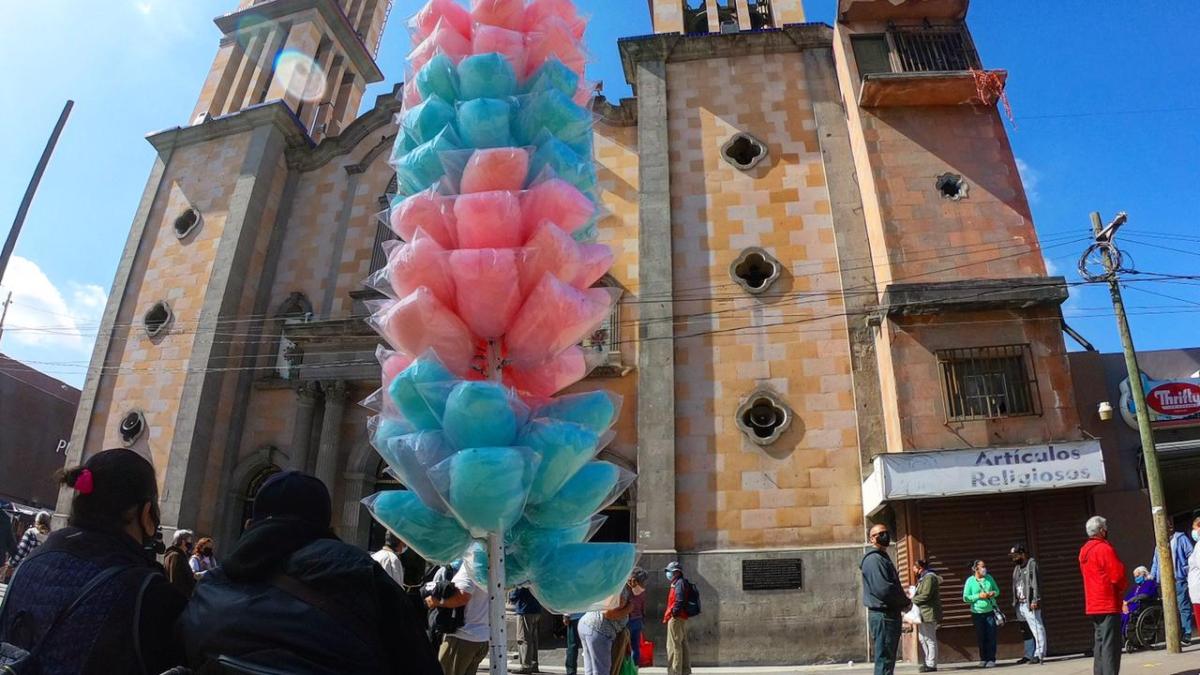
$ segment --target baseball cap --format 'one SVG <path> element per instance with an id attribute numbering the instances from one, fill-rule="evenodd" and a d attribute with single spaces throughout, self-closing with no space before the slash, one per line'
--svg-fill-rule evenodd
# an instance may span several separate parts
<path id="1" fill-rule="evenodd" d="M 299 519 L 321 528 L 329 528 L 331 521 L 331 500 L 328 490 L 322 481 L 313 476 L 297 471 L 285 471 L 276 474 L 268 479 L 262 486 L 255 497 L 252 518 L 252 522 L 256 523 L 271 518 L 292 518 Z"/>

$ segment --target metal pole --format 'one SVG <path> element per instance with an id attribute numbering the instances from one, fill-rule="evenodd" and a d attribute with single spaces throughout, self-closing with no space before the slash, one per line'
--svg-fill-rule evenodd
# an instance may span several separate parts
<path id="1" fill-rule="evenodd" d="M 488 562 L 489 624 L 490 631 L 489 650 L 489 675 L 502 675 L 507 673 L 507 633 L 505 619 L 506 610 L 504 532 L 489 534 L 487 538 Z M 502 378 L 502 363 L 499 344 L 494 340 L 490 340 L 488 345 L 487 366 L 487 375 L 489 380 L 499 382 Z"/>
<path id="2" fill-rule="evenodd" d="M 45 147 L 18 209 L 14 222 L 0 254 L 0 282 L 2 282 L 10 258 L 12 254 L 29 208 L 45 170 L 74 104 L 73 100 L 68 100 L 64 106 L 51 135 Z"/>
<path id="3" fill-rule="evenodd" d="M 0 340 L 2 340 L 4 324 L 6 319 L 8 309 L 12 299 L 12 291 L 9 291 L 6 300 L 3 304 L 3 308 L 0 312 Z"/>
<path id="4" fill-rule="evenodd" d="M 1130 386 L 1130 390 L 1136 412 L 1151 503 L 1152 519 L 1160 570 L 1159 584 L 1162 589 L 1167 650 L 1172 653 L 1181 653 L 1180 637 L 1181 633 L 1180 617 L 1177 605 L 1177 591 L 1168 535 L 1170 528 L 1164 504 L 1164 497 L 1155 442 L 1135 350 L 1119 285 L 1118 271 L 1114 269 L 1111 256 L 1106 249 L 1103 253 L 1106 268 L 1109 273 L 1109 288 L 1121 338 Z M 1099 235 L 1103 228 L 1100 213 L 1092 212 L 1091 217 L 1094 234 Z"/>

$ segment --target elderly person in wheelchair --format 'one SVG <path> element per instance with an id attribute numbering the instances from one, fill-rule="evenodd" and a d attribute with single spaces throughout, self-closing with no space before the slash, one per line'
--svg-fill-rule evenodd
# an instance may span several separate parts
<path id="1" fill-rule="evenodd" d="M 1163 626 L 1163 613 L 1158 584 L 1150 576 L 1149 570 L 1144 566 L 1139 566 L 1133 572 L 1135 585 L 1125 597 L 1123 606 L 1122 629 L 1126 651 L 1131 652 L 1139 649 L 1151 647 L 1162 638 Z"/>

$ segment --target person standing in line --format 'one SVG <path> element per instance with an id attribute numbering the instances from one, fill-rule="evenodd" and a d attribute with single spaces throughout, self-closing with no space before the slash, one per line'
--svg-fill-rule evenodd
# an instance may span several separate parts
<path id="1" fill-rule="evenodd" d="M 622 658 L 627 648 L 616 646 L 619 636 L 624 634 L 631 605 L 632 594 L 627 584 L 622 590 L 618 607 L 610 610 L 587 612 L 580 620 L 578 629 L 581 642 L 585 675 L 610 675 L 614 665 L 614 652 L 619 649 Z"/>
<path id="2" fill-rule="evenodd" d="M 998 627 L 996 613 L 998 608 L 996 599 L 1000 594 L 998 586 L 990 574 L 984 561 L 976 559 L 972 566 L 973 574 L 964 584 L 963 601 L 969 605 L 976 633 L 981 662 L 980 667 L 991 668 L 996 666 L 997 632 Z"/>
<path id="3" fill-rule="evenodd" d="M 1193 617 L 1196 623 L 1197 634 L 1200 634 L 1200 517 L 1196 517 L 1193 521 L 1190 535 L 1193 542 L 1193 550 L 1189 556 L 1187 570 L 1189 599 L 1193 608 Z"/>
<path id="4" fill-rule="evenodd" d="M 44 511 L 36 513 L 34 526 L 27 529 L 17 546 L 17 550 L 10 560 L 10 567 L 14 570 L 42 544 L 51 533 L 51 513 Z"/>
<path id="5" fill-rule="evenodd" d="M 202 577 L 208 572 L 216 568 L 217 564 L 214 555 L 214 543 L 212 539 L 208 537 L 204 537 L 199 540 L 196 545 L 192 556 L 189 561 L 190 567 L 194 575 L 198 578 Z"/>
<path id="6" fill-rule="evenodd" d="M 473 675 L 488 653 L 490 632 L 489 625 L 490 600 L 488 592 L 473 581 L 471 565 L 463 562 L 450 582 L 458 591 L 446 599 L 430 596 L 425 600 L 429 609 L 445 609 L 464 608 L 463 625 L 444 636 L 438 656 L 444 675 Z"/>
<path id="7" fill-rule="evenodd" d="M 1195 545 L 1189 533 L 1175 532 L 1170 524 L 1168 524 L 1169 547 L 1172 559 L 1176 591 L 1177 609 L 1180 617 L 1181 641 L 1184 646 L 1190 645 L 1194 620 L 1192 605 L 1190 601 L 1188 575 L 1188 562 Z M 1161 586 L 1163 582 L 1157 548 L 1156 546 L 1152 560 L 1151 575 Z"/>
<path id="8" fill-rule="evenodd" d="M 580 619 L 585 615 L 582 613 L 577 613 L 562 617 L 567 630 L 565 670 L 567 675 L 577 675 L 578 661 L 581 649 L 581 643 L 578 628 Z"/>
<path id="9" fill-rule="evenodd" d="M 393 581 L 403 587 L 404 583 L 404 573 L 400 556 L 407 547 L 390 531 L 386 533 L 383 547 L 371 556 L 374 561 L 379 564 Z"/>
<path id="10" fill-rule="evenodd" d="M 1108 541 L 1108 531 L 1106 518 L 1094 516 L 1087 521 L 1085 528 L 1089 539 L 1082 547 L 1079 556 L 1079 562 L 1084 585 L 1085 601 L 1085 612 L 1094 624 L 1094 675 L 1119 675 L 1122 641 L 1120 632 L 1123 605 L 1122 594 L 1127 583 L 1125 567 Z"/>
<path id="11" fill-rule="evenodd" d="M 631 609 L 629 617 L 628 628 L 630 635 L 630 652 L 635 664 L 640 665 L 641 657 L 640 653 L 644 626 L 645 594 L 645 585 L 649 574 L 640 567 L 635 567 L 631 574 L 629 585 L 632 594 Z"/>
<path id="12" fill-rule="evenodd" d="M 514 611 L 518 618 L 517 632 L 518 654 L 519 667 L 514 672 L 520 674 L 539 673 L 539 638 L 538 633 L 540 628 L 542 609 L 541 605 L 528 588 L 522 587 L 513 590 L 510 594 L 509 599 L 514 606 Z"/>
<path id="13" fill-rule="evenodd" d="M 1041 610 L 1041 588 L 1039 568 L 1036 560 L 1030 556 L 1023 544 L 1019 544 L 1010 549 L 1010 558 L 1014 564 L 1013 577 L 1013 606 L 1024 637 L 1024 655 L 1017 663 L 1025 663 L 1040 664 L 1045 657 L 1047 640 Z"/>
<path id="14" fill-rule="evenodd" d="M 691 675 L 687 622 L 689 617 L 686 607 L 686 585 L 680 562 L 670 562 L 665 570 L 665 574 L 670 584 L 666 609 L 663 619 L 668 628 L 667 650 L 668 664 L 668 675 Z"/>
<path id="15" fill-rule="evenodd" d="M 196 578 L 188 562 L 193 552 L 195 539 L 193 531 L 185 529 L 179 529 L 174 532 L 171 545 L 167 548 L 164 554 L 163 564 L 166 570 L 168 581 L 187 597 L 191 596 L 196 584 Z"/>
<path id="16" fill-rule="evenodd" d="M 875 675 L 890 675 L 894 673 L 902 625 L 901 617 L 913 604 L 902 589 L 897 570 L 886 551 L 891 542 L 890 532 L 885 524 L 875 524 L 869 532 L 869 541 L 872 547 L 864 556 L 860 562 L 863 584 L 863 604 L 868 609 L 869 627 L 873 650 Z"/>
<path id="17" fill-rule="evenodd" d="M 937 629 L 943 617 L 943 612 L 939 593 L 941 580 L 939 576 L 932 572 L 926 560 L 917 560 L 914 569 L 917 576 L 916 589 L 911 601 L 920 611 L 922 623 L 917 626 L 919 645 L 924 654 L 924 661 L 917 672 L 925 673 L 937 671 L 938 649 Z"/>

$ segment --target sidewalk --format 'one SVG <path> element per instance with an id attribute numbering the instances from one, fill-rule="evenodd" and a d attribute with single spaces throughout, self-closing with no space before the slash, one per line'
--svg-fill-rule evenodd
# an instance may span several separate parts
<path id="1" fill-rule="evenodd" d="M 1200 675 L 1200 643 L 1184 649 L 1182 654 L 1172 655 L 1161 649 L 1122 655 L 1122 672 L 1140 675 Z M 765 675 L 769 674 L 788 675 L 804 675 L 830 673 L 865 675 L 873 672 L 872 664 L 855 662 L 823 665 L 771 667 L 693 667 L 693 675 Z M 1092 658 L 1080 656 L 1054 657 L 1041 666 L 1017 665 L 1012 661 L 1002 661 L 990 672 L 1000 672 L 1012 675 L 1091 675 L 1093 666 Z M 542 651 L 541 658 L 543 673 L 564 674 L 565 650 Z M 977 663 L 950 664 L 939 667 L 938 672 L 959 673 L 981 671 Z M 665 675 L 666 667 L 639 668 L 640 675 Z M 904 675 L 917 674 L 917 665 L 904 664 L 897 667 L 896 673 Z M 486 661 L 480 672 L 486 672 Z M 577 675 L 584 675 L 581 667 Z"/>

